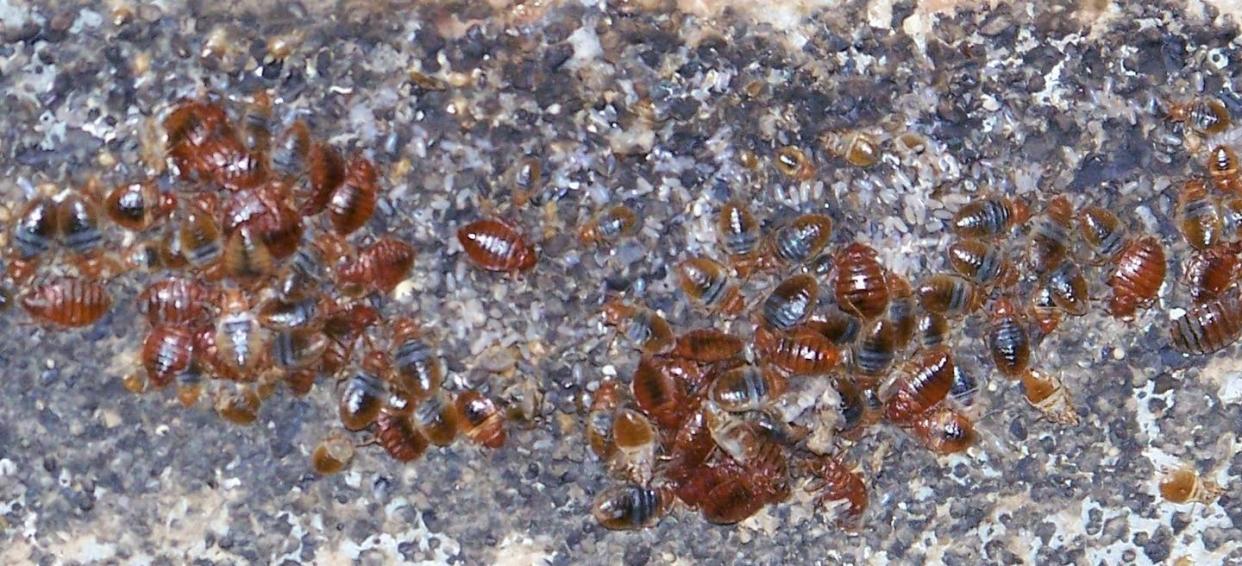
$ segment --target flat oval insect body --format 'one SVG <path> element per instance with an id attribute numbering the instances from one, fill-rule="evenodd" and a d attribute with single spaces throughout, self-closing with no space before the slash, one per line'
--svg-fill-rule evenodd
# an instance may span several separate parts
<path id="1" fill-rule="evenodd" d="M 859 375 L 876 378 L 886 375 L 892 366 L 895 359 L 898 347 L 897 325 L 888 319 L 878 319 L 869 324 L 852 350 L 852 370 Z"/>
<path id="2" fill-rule="evenodd" d="M 1215 501 L 1225 490 L 1212 480 L 1204 478 L 1196 471 L 1186 466 L 1167 473 L 1158 486 L 1158 490 L 1163 498 L 1173 503 L 1197 503 L 1208 505 Z"/>
<path id="3" fill-rule="evenodd" d="M 755 252 L 760 240 L 760 225 L 747 206 L 739 201 L 733 200 L 724 204 L 721 209 L 717 221 L 718 237 L 723 248 L 730 256 L 735 258 L 747 256 Z"/>
<path id="4" fill-rule="evenodd" d="M 964 239 L 952 243 L 948 250 L 948 263 L 955 272 L 979 285 L 987 286 L 1003 281 L 1012 271 L 1012 267 L 1004 257 L 1000 248 L 978 239 Z"/>
<path id="5" fill-rule="evenodd" d="M 57 216 L 60 239 L 64 246 L 75 253 L 84 254 L 94 250 L 103 242 L 103 236 L 100 226 L 98 209 L 95 204 L 79 195 L 74 194 L 67 197 L 60 203 L 60 209 Z"/>
<path id="6" fill-rule="evenodd" d="M 1126 237 L 1126 232 L 1117 216 L 1107 209 L 1097 206 L 1086 206 L 1080 212 L 1078 220 L 1081 235 L 1094 252 L 1097 258 L 1094 263 L 1098 264 L 1108 262 L 1120 252 L 1125 243 Z"/>
<path id="7" fill-rule="evenodd" d="M 1229 147 L 1220 145 L 1211 150 L 1207 163 L 1209 175 L 1217 191 L 1227 195 L 1242 193 L 1242 178 L 1239 174 L 1239 163 L 1237 154 Z"/>
<path id="8" fill-rule="evenodd" d="M 474 391 L 464 391 L 456 397 L 456 404 L 460 418 L 459 423 L 460 432 L 475 443 L 488 448 L 499 448 L 505 443 L 507 436 L 505 428 L 503 415 L 491 400 Z"/>
<path id="9" fill-rule="evenodd" d="M 1178 198 L 1177 215 L 1180 231 L 1188 243 L 1196 250 L 1206 249 L 1219 241 L 1223 230 L 1222 220 L 1216 206 L 1208 196 L 1206 185 L 1202 179 L 1189 179 L 1183 186 Z"/>
<path id="10" fill-rule="evenodd" d="M 1001 298 L 994 305 L 987 335 L 988 346 L 991 357 L 999 372 L 1007 378 L 1016 379 L 1026 372 L 1030 362 L 1030 342 L 1024 323 L 1016 306 L 1007 298 Z"/>
<path id="11" fill-rule="evenodd" d="M 358 295 L 373 291 L 388 295 L 403 280 L 408 276 L 414 264 L 416 253 L 413 246 L 403 241 L 388 237 L 384 237 L 364 247 L 354 261 L 342 264 L 338 270 L 337 281 L 343 292 L 349 295 Z"/>
<path id="12" fill-rule="evenodd" d="M 856 526 L 868 506 L 869 500 L 866 487 L 860 474 L 851 470 L 835 456 L 822 456 L 811 459 L 805 466 L 814 478 L 806 489 L 815 495 L 815 505 L 821 505 L 833 501 L 845 501 L 848 505 L 839 517 L 838 524 L 848 527 Z"/>
<path id="13" fill-rule="evenodd" d="M 399 386 L 414 399 L 422 400 L 440 388 L 444 379 L 443 365 L 438 355 L 426 341 L 421 338 L 420 333 L 412 321 L 405 319 L 394 325 L 394 333 L 392 355 Z"/>
<path id="14" fill-rule="evenodd" d="M 365 371 L 357 371 L 346 381 L 339 400 L 338 409 L 339 417 L 344 427 L 349 430 L 356 431 L 364 429 L 374 422 L 384 405 L 384 391 L 382 382 L 377 376 Z"/>
<path id="15" fill-rule="evenodd" d="M 943 314 L 928 312 L 922 312 L 917 319 L 917 333 L 919 337 L 919 345 L 925 348 L 931 348 L 944 343 L 947 339 L 951 331 L 948 319 Z"/>
<path id="16" fill-rule="evenodd" d="M 446 446 L 452 443 L 456 437 L 460 426 L 460 418 L 452 395 L 440 388 L 423 400 L 415 407 L 413 414 L 414 421 L 432 443 L 438 446 Z"/>
<path id="17" fill-rule="evenodd" d="M 1070 260 L 1066 260 L 1043 277 L 1042 282 L 1049 292 L 1052 300 L 1058 308 L 1073 316 L 1082 316 L 1086 314 L 1090 303 L 1087 282 L 1081 270 L 1076 263 Z"/>
<path id="18" fill-rule="evenodd" d="M 959 276 L 948 274 L 935 274 L 926 278 L 921 282 L 916 290 L 920 306 L 926 311 L 944 315 L 949 318 L 957 318 L 971 313 L 978 309 L 984 298 L 984 293 L 972 282 Z"/>
<path id="19" fill-rule="evenodd" d="M 36 286 L 28 291 L 21 298 L 22 307 L 34 318 L 43 322 L 66 327 L 81 327 L 91 325 L 100 319 L 110 309 L 112 300 L 110 295 L 102 283 L 96 280 L 62 276 Z"/>
<path id="20" fill-rule="evenodd" d="M 672 372 L 665 371 L 665 364 L 661 361 L 645 357 L 640 360 L 631 380 L 631 388 L 634 399 L 640 410 L 663 427 L 675 428 L 681 418 L 686 400 L 681 385 L 675 378 Z"/>
<path id="21" fill-rule="evenodd" d="M 743 412 L 760 410 L 783 394 L 785 387 L 784 379 L 777 374 L 754 366 L 743 366 L 724 373 L 713 382 L 709 391 L 709 398 L 722 409 L 732 412 Z"/>
<path id="22" fill-rule="evenodd" d="M 1186 127 L 1202 135 L 1208 136 L 1218 134 L 1228 129 L 1231 123 L 1231 118 L 1229 112 L 1224 103 L 1213 97 L 1200 98 L 1185 102 L 1172 104 L 1169 109 L 1169 117 L 1171 121 L 1183 123 Z"/>
<path id="23" fill-rule="evenodd" d="M 778 171 L 784 175 L 792 178 L 797 181 L 807 181 L 814 177 L 815 167 L 810 158 L 799 148 L 792 146 L 786 146 L 778 149 L 774 157 L 774 162 Z"/>
<path id="24" fill-rule="evenodd" d="M 827 244 L 831 234 L 832 222 L 830 218 L 821 214 L 805 214 L 796 218 L 773 233 L 772 238 L 772 253 L 779 259 L 788 263 L 799 264 L 807 262 L 821 252 Z"/>
<path id="25" fill-rule="evenodd" d="M 457 236 L 468 257 L 476 266 L 489 271 L 505 271 L 509 272 L 524 271 L 533 268 L 537 260 L 537 254 L 522 235 L 512 226 L 502 221 L 493 219 L 485 219 L 470 223 L 458 230 Z"/>
<path id="26" fill-rule="evenodd" d="M 1039 411 L 1046 419 L 1057 424 L 1073 426 L 1078 425 L 1078 417 L 1069 393 L 1062 383 L 1060 378 L 1053 375 L 1048 375 L 1036 370 L 1032 370 L 1025 373 L 1022 377 L 1024 395 L 1028 403 Z"/>
<path id="27" fill-rule="evenodd" d="M 781 330 L 788 330 L 804 321 L 814 307 L 818 299 L 819 287 L 815 277 L 805 274 L 790 276 L 778 285 L 769 295 L 763 305 L 763 318 L 769 325 Z"/>
<path id="28" fill-rule="evenodd" d="M 943 400 L 952 388 L 955 366 L 952 355 L 946 347 L 937 347 L 922 352 L 905 367 L 904 374 L 896 384 L 894 393 L 885 402 L 885 418 L 898 426 L 909 426 Z"/>
<path id="29" fill-rule="evenodd" d="M 49 250 L 57 235 L 59 224 L 59 206 L 49 197 L 37 197 L 25 205 L 13 226 L 12 242 L 20 258 L 29 259 L 42 255 Z"/>
<path id="30" fill-rule="evenodd" d="M 827 338 L 835 345 L 843 346 L 854 342 L 861 333 L 864 325 L 860 319 L 837 308 L 830 308 L 828 313 L 816 315 L 810 320 L 804 323 L 799 327 L 811 330 Z"/>
<path id="31" fill-rule="evenodd" d="M 634 530 L 646 528 L 654 525 L 668 512 L 674 502 L 674 496 L 670 489 L 658 487 L 647 487 L 635 484 L 626 484 L 608 488 L 598 494 L 592 504 L 592 514 L 599 524 L 611 530 Z"/>
<path id="32" fill-rule="evenodd" d="M 344 183 L 346 172 L 346 162 L 339 152 L 330 146 L 322 143 L 314 143 L 305 147 L 305 156 L 306 174 L 309 191 L 299 208 L 299 212 L 305 216 L 312 216 L 324 211 L 338 188 Z M 289 139 L 295 143 L 303 143 L 297 137 Z M 288 156 L 296 155 L 298 150 L 294 149 Z"/>
<path id="33" fill-rule="evenodd" d="M 292 330 L 317 326 L 319 318 L 319 298 L 311 296 L 297 300 L 288 300 L 278 297 L 271 297 L 263 301 L 259 306 L 257 318 L 262 326 L 274 330 Z"/>
<path id="34" fill-rule="evenodd" d="M 145 316 L 152 326 L 157 326 L 162 324 L 195 326 L 208 320 L 215 306 L 218 295 L 214 290 L 196 280 L 179 277 L 170 277 L 150 284 L 138 297 L 138 311 Z"/>
<path id="35" fill-rule="evenodd" d="M 1028 261 L 1033 271 L 1038 274 L 1047 272 L 1061 262 L 1068 252 L 1073 225 L 1072 205 L 1064 195 L 1058 195 L 1049 201 L 1044 213 L 1033 225 L 1028 248 Z"/>
<path id="36" fill-rule="evenodd" d="M 671 355 L 703 363 L 712 363 L 731 359 L 741 354 L 745 344 L 740 338 L 716 329 L 705 328 L 688 331 L 679 336 L 673 349 Z"/>
<path id="37" fill-rule="evenodd" d="M 811 329 L 796 329 L 791 333 L 784 333 L 761 327 L 756 330 L 754 344 L 762 359 L 793 375 L 811 375 L 827 373 L 840 364 L 842 354 L 829 339 Z"/>
<path id="38" fill-rule="evenodd" d="M 889 273 L 887 279 L 890 290 L 890 301 L 888 313 L 888 318 L 895 327 L 896 337 L 896 349 L 900 350 L 905 348 L 915 334 L 917 323 L 916 303 L 912 289 L 908 281 L 900 275 Z"/>
<path id="39" fill-rule="evenodd" d="M 197 269 L 205 269 L 216 263 L 223 253 L 222 233 L 219 226 L 208 210 L 195 209 L 188 212 L 181 220 L 178 237 L 181 253 L 189 264 Z"/>
<path id="40" fill-rule="evenodd" d="M 116 186 L 104 199 L 104 210 L 109 219 L 128 230 L 137 232 L 146 230 L 170 214 L 176 206 L 177 198 L 171 194 L 161 194 L 156 183 L 153 180 Z"/>
<path id="41" fill-rule="evenodd" d="M 609 464 L 615 475 L 645 484 L 650 480 L 655 460 L 655 452 L 659 437 L 656 427 L 641 412 L 627 408 L 620 408 L 613 414 L 612 437 L 616 450 Z"/>
<path id="42" fill-rule="evenodd" d="M 946 455 L 960 452 L 970 447 L 976 439 L 973 422 L 966 416 L 947 407 L 941 407 L 918 419 L 912 429 L 915 436 L 920 439 L 927 448 L 938 455 Z"/>
<path id="43" fill-rule="evenodd" d="M 343 183 L 333 191 L 327 205 L 327 211 L 333 230 L 339 235 L 347 235 L 359 229 L 369 221 L 375 211 L 378 195 L 377 174 L 371 162 L 363 157 L 357 155 L 347 164 Z"/>
<path id="44" fill-rule="evenodd" d="M 708 309 L 727 314 L 735 314 L 741 311 L 744 306 L 742 297 L 737 288 L 730 280 L 728 269 L 713 259 L 699 257 L 685 260 L 678 265 L 678 275 L 679 285 L 683 292 L 697 303 Z"/>
<path id="45" fill-rule="evenodd" d="M 1117 257 L 1116 266 L 1108 282 L 1113 291 L 1113 295 L 1110 301 L 1110 312 L 1114 317 L 1128 319 L 1133 317 L 1136 309 L 1145 307 L 1154 301 L 1163 282 L 1167 268 L 1167 264 L 1163 247 L 1154 236 L 1145 236 L 1129 243 Z"/>
<path id="46" fill-rule="evenodd" d="M 322 333 L 314 329 L 302 328 L 277 332 L 273 337 L 271 345 L 271 354 L 273 362 L 279 367 L 292 370 L 304 369 L 316 364 L 320 361 L 329 341 Z"/>
<path id="47" fill-rule="evenodd" d="M 637 216 L 632 209 L 624 205 L 615 205 L 606 208 L 595 215 L 579 229 L 579 239 L 585 245 L 590 246 L 614 243 L 623 238 L 631 236 L 637 232 L 639 225 Z"/>
<path id="48" fill-rule="evenodd" d="M 222 258 L 225 274 L 247 287 L 256 285 L 272 273 L 275 259 L 266 243 L 248 227 L 243 227 L 230 236 L 225 246 Z"/>
<path id="49" fill-rule="evenodd" d="M 864 244 L 856 242 L 849 245 L 837 255 L 835 260 L 834 289 L 838 305 L 843 310 L 869 320 L 884 314 L 888 306 L 889 294 L 885 270 L 878 260 L 875 250 Z"/>
<path id="50" fill-rule="evenodd" d="M 156 387 L 164 387 L 189 368 L 193 354 L 193 336 L 183 327 L 165 324 L 153 327 L 144 341 L 141 353 L 142 364 L 147 373 L 149 381 Z"/>
<path id="51" fill-rule="evenodd" d="M 1175 348 L 1184 353 L 1203 355 L 1212 353 L 1230 346 L 1242 336 L 1242 300 L 1237 291 L 1230 291 L 1218 299 L 1193 307 L 1181 317 L 1171 321 L 1170 330 L 1172 342 Z"/>
<path id="52" fill-rule="evenodd" d="M 275 259 L 283 259 L 297 251 L 301 244 L 303 233 L 302 217 L 289 203 L 291 189 L 284 180 L 274 180 L 251 190 L 240 191 L 230 195 L 224 206 L 224 220 L 222 224 L 225 234 L 231 235 L 243 228 L 249 228 L 268 248 Z"/>
<path id="53" fill-rule="evenodd" d="M 1239 275 L 1239 258 L 1237 246 L 1230 244 L 1216 245 L 1195 255 L 1187 263 L 1185 269 L 1185 277 L 1192 298 L 1195 304 L 1201 304 L 1218 298 L 1234 285 Z"/>
<path id="54" fill-rule="evenodd" d="M 650 309 L 628 305 L 617 300 L 612 300 L 604 306 L 603 313 L 606 324 L 619 327 L 622 333 L 642 352 L 649 355 L 665 354 L 672 349 L 675 341 L 672 328 L 664 318 Z"/>
<path id="55" fill-rule="evenodd" d="M 1003 197 L 986 197 L 974 200 L 963 206 L 955 215 L 952 222 L 953 229 L 960 236 L 970 238 L 995 238 L 1008 232 L 1016 225 L 1026 221 L 1029 215 L 1026 205 L 1020 201 Z"/>
<path id="56" fill-rule="evenodd" d="M 330 475 L 341 471 L 351 462 L 354 455 L 354 447 L 352 442 L 340 434 L 332 434 L 317 444 L 311 456 L 312 466 L 316 473 L 322 475 Z"/>
<path id="57" fill-rule="evenodd" d="M 375 421 L 377 442 L 393 459 L 403 462 L 410 462 L 418 459 L 425 453 L 430 444 L 429 440 L 417 426 L 413 423 L 408 415 L 394 415 L 382 410 Z"/>

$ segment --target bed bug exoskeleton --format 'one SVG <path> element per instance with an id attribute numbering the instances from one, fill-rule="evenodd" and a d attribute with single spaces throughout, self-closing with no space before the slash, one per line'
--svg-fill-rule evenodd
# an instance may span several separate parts
<path id="1" fill-rule="evenodd" d="M 639 227 L 638 218 L 634 211 L 626 205 L 617 204 L 606 208 L 597 213 L 579 228 L 579 238 L 584 246 L 593 246 L 614 243 L 623 238 L 628 237 L 636 233 Z"/>
<path id="2" fill-rule="evenodd" d="M 1073 426 L 1078 425 L 1078 417 L 1070 395 L 1059 377 L 1035 370 L 1031 370 L 1024 373 L 1022 380 L 1024 395 L 1028 403 L 1035 408 L 1048 420 L 1058 424 Z"/>

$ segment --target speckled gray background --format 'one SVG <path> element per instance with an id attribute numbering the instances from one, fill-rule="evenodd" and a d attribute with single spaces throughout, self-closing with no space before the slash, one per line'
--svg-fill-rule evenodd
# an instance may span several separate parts
<path id="1" fill-rule="evenodd" d="M 299 400 L 280 394 L 265 405 L 258 426 L 227 427 L 206 407 L 182 410 L 168 394 L 133 396 L 120 386 L 140 336 L 131 299 L 146 276 L 128 276 L 111 285 L 120 305 L 104 322 L 86 331 L 49 334 L 10 309 L 0 353 L 0 555 L 2 562 L 327 563 L 410 561 L 482 563 L 742 563 L 931 561 L 982 563 L 1242 562 L 1236 435 L 1242 419 L 1237 348 L 1206 359 L 1185 359 L 1167 346 L 1167 310 L 1187 303 L 1184 290 L 1167 284 L 1157 308 L 1129 325 L 1094 314 L 1068 323 L 1038 351 L 1039 366 L 1060 373 L 1078 402 L 1082 425 L 1066 430 L 1037 419 L 1013 385 L 988 378 L 973 323 L 958 336 L 963 357 L 986 384 L 976 407 L 985 440 L 965 455 L 939 459 L 885 429 L 847 450 L 869 482 L 873 504 L 859 533 L 844 533 L 813 511 L 803 493 L 734 528 L 714 527 L 681 509 L 647 532 L 608 533 L 588 518 L 589 499 L 609 481 L 585 449 L 578 420 L 582 393 L 607 373 L 627 374 L 637 360 L 598 323 L 597 308 L 607 290 L 641 297 L 679 325 L 704 324 L 670 287 L 669 265 L 687 252 L 713 253 L 710 213 L 728 196 L 748 197 L 769 221 L 796 211 L 828 209 L 839 225 L 835 243 L 857 237 L 882 249 L 886 263 L 911 277 L 940 266 L 946 214 L 974 193 L 988 189 L 1031 196 L 1060 192 L 1115 208 L 1139 229 L 1157 231 L 1179 260 L 1187 253 L 1168 221 L 1175 182 L 1200 168 L 1203 151 L 1161 120 L 1154 101 L 1213 93 L 1242 118 L 1236 27 L 1212 3 L 1035 2 L 989 9 L 955 1 L 785 2 L 757 11 L 744 2 L 603 2 L 289 3 L 240 2 L 225 13 L 208 2 L 93 5 L 0 1 L 0 194 L 9 205 L 40 184 L 72 185 L 95 173 L 109 183 L 140 177 L 159 160 L 158 119 L 178 97 L 273 90 L 282 120 L 308 114 L 317 134 L 369 153 L 385 169 L 388 199 L 371 228 L 393 230 L 421 249 L 414 274 L 385 310 L 415 315 L 434 331 L 458 384 L 480 385 L 494 394 L 536 385 L 545 395 L 538 420 L 515 428 L 508 448 L 491 455 L 461 443 L 405 467 L 366 449 L 345 474 L 320 479 L 308 471 L 307 453 L 336 423 L 330 386 Z M 542 241 L 543 259 L 534 273 L 516 282 L 467 269 L 452 233 L 488 205 L 513 216 Z M 908 129 L 928 136 L 929 152 L 908 158 L 892 155 L 870 170 L 852 169 L 818 149 L 822 132 L 845 127 L 864 127 L 883 139 Z M 583 251 L 569 234 L 600 202 L 628 201 L 645 216 L 641 236 L 615 250 Z M 1181 462 L 1198 467 L 1228 489 L 1214 505 L 1172 506 L 1157 499 L 1158 472 Z M 503 172 L 525 153 L 543 160 L 548 182 L 535 204 L 512 211 Z M 767 158 L 783 144 L 811 152 L 820 174 L 798 185 L 774 173 Z M 760 173 L 745 172 L 736 162 L 743 149 L 761 157 Z M 425 89 L 409 79 L 413 70 L 441 80 L 445 90 Z M 655 122 L 634 115 L 639 95 L 653 100 Z M 741 86 L 757 79 L 766 85 L 757 99 L 741 94 Z M 284 61 L 269 57 L 272 41 L 292 46 Z"/>

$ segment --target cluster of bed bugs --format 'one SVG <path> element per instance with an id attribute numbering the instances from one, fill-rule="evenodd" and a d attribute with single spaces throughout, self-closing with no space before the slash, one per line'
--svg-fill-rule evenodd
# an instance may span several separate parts
<path id="1" fill-rule="evenodd" d="M 449 392 L 435 344 L 411 318 L 390 319 L 381 313 L 385 300 L 412 271 L 417 251 L 407 241 L 365 230 L 382 197 L 375 165 L 360 153 L 349 155 L 313 137 L 302 119 L 275 134 L 270 97 L 258 94 L 237 124 L 220 103 L 197 99 L 178 103 L 161 123 L 167 137 L 168 174 L 119 185 L 104 194 L 93 181 L 80 190 L 36 195 L 18 210 L 6 256 L 8 283 L 22 289 L 19 302 L 36 321 L 58 328 L 86 327 L 103 318 L 114 302 L 106 282 L 128 271 L 143 272 L 148 282 L 137 298 L 137 308 L 149 327 L 138 353 L 140 369 L 126 376 L 124 385 L 135 392 L 173 387 L 181 404 L 193 406 L 210 386 L 212 403 L 221 418 L 240 425 L 256 422 L 263 402 L 282 386 L 297 396 L 307 394 L 317 382 L 331 379 L 339 396 L 339 419 L 345 430 L 370 432 L 371 440 L 400 462 L 416 460 L 432 445 L 446 446 L 460 435 L 491 449 L 505 444 L 505 416 L 495 402 L 475 391 Z M 462 228 L 461 235 L 470 259 L 489 270 L 529 269 L 536 259 L 531 249 L 505 223 L 485 219 Z M 340 470 L 352 459 L 354 443 L 334 432 L 312 451 L 312 466 L 322 474 Z M 103 244 L 112 232 L 109 221 L 130 245 L 120 253 Z"/>

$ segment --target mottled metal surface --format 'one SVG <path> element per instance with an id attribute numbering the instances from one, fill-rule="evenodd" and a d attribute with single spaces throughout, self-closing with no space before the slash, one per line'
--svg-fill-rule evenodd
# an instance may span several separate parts
<path id="1" fill-rule="evenodd" d="M 306 114 L 318 135 L 369 153 L 384 169 L 388 197 L 372 229 L 390 228 L 421 250 L 413 275 L 384 309 L 414 315 L 434 331 L 457 383 L 482 386 L 496 395 L 529 379 L 545 393 L 541 417 L 493 455 L 461 443 L 405 467 L 368 448 L 344 474 L 320 479 L 308 471 L 307 453 L 336 423 L 330 383 L 301 400 L 278 394 L 249 429 L 225 426 L 207 407 L 184 410 L 167 394 L 130 395 L 121 387 L 142 331 L 131 301 L 146 275 L 128 275 L 111 284 L 119 305 L 104 322 L 84 331 L 55 333 L 34 326 L 16 309 L 0 316 L 0 558 L 6 563 L 157 562 L 507 562 L 744 563 L 930 561 L 957 563 L 1147 563 L 1189 557 L 1199 563 L 1242 562 L 1236 435 L 1242 415 L 1237 348 L 1203 359 L 1184 358 L 1167 345 L 1167 311 L 1188 303 L 1184 288 L 1167 284 L 1156 307 L 1129 325 L 1104 317 L 1098 304 L 1087 317 L 1070 321 L 1036 353 L 1040 367 L 1060 373 L 1077 401 L 1081 425 L 1065 429 L 1037 419 L 1014 384 L 989 376 L 975 321 L 957 339 L 967 367 L 985 383 L 977 404 L 984 441 L 965 455 L 937 459 L 899 433 L 884 429 L 845 451 L 867 478 L 873 503 L 859 532 L 841 532 L 801 494 L 736 527 L 714 527 L 684 508 L 643 533 L 606 532 L 589 518 L 590 497 L 609 481 L 582 441 L 579 398 L 606 374 L 628 375 L 637 359 L 598 322 L 598 306 L 608 290 L 641 298 L 682 328 L 710 322 L 686 307 L 668 273 L 686 253 L 719 253 L 709 219 L 726 197 L 748 198 L 769 224 L 795 211 L 827 210 L 837 223 L 834 246 L 855 238 L 875 244 L 888 266 L 913 278 L 942 266 L 946 215 L 975 193 L 1070 194 L 1076 205 L 1102 203 L 1167 243 L 1177 278 L 1188 252 L 1170 223 L 1176 182 L 1202 168 L 1203 150 L 1162 119 L 1157 102 L 1210 93 L 1242 117 L 1236 27 L 1200 3 L 1055 3 L 955 9 L 955 2 L 856 2 L 825 8 L 801 1 L 764 11 L 697 2 L 565 3 L 454 2 L 416 7 L 354 2 L 219 9 L 178 5 L 29 5 L 0 0 L 0 194 L 10 206 L 42 182 L 68 186 L 96 174 L 109 183 L 143 176 L 160 153 L 151 133 L 170 104 L 181 97 L 273 90 L 282 120 Z M 513 280 L 467 268 L 452 232 L 487 206 L 500 209 L 541 239 L 542 259 L 534 273 Z M 581 250 L 571 230 L 606 202 L 628 202 L 643 214 L 641 235 L 613 250 Z M 1155 492 L 1160 470 L 1189 463 L 1227 487 L 1212 505 L 1172 506 Z M 856 169 L 824 153 L 818 140 L 826 131 L 861 127 L 888 141 L 885 160 L 872 169 Z M 547 182 L 533 204 L 513 210 L 504 172 L 526 153 L 542 159 Z M 780 176 L 768 161 L 776 147 L 798 145 L 814 159 L 818 175 L 804 184 Z M 910 130 L 929 139 L 926 153 L 900 156 L 890 138 Z M 292 43 L 291 54 L 279 62 L 268 55 L 274 37 Z M 761 158 L 754 173 L 737 163 L 746 149 Z M 414 71 L 436 78 L 438 87 L 410 79 Z"/>

